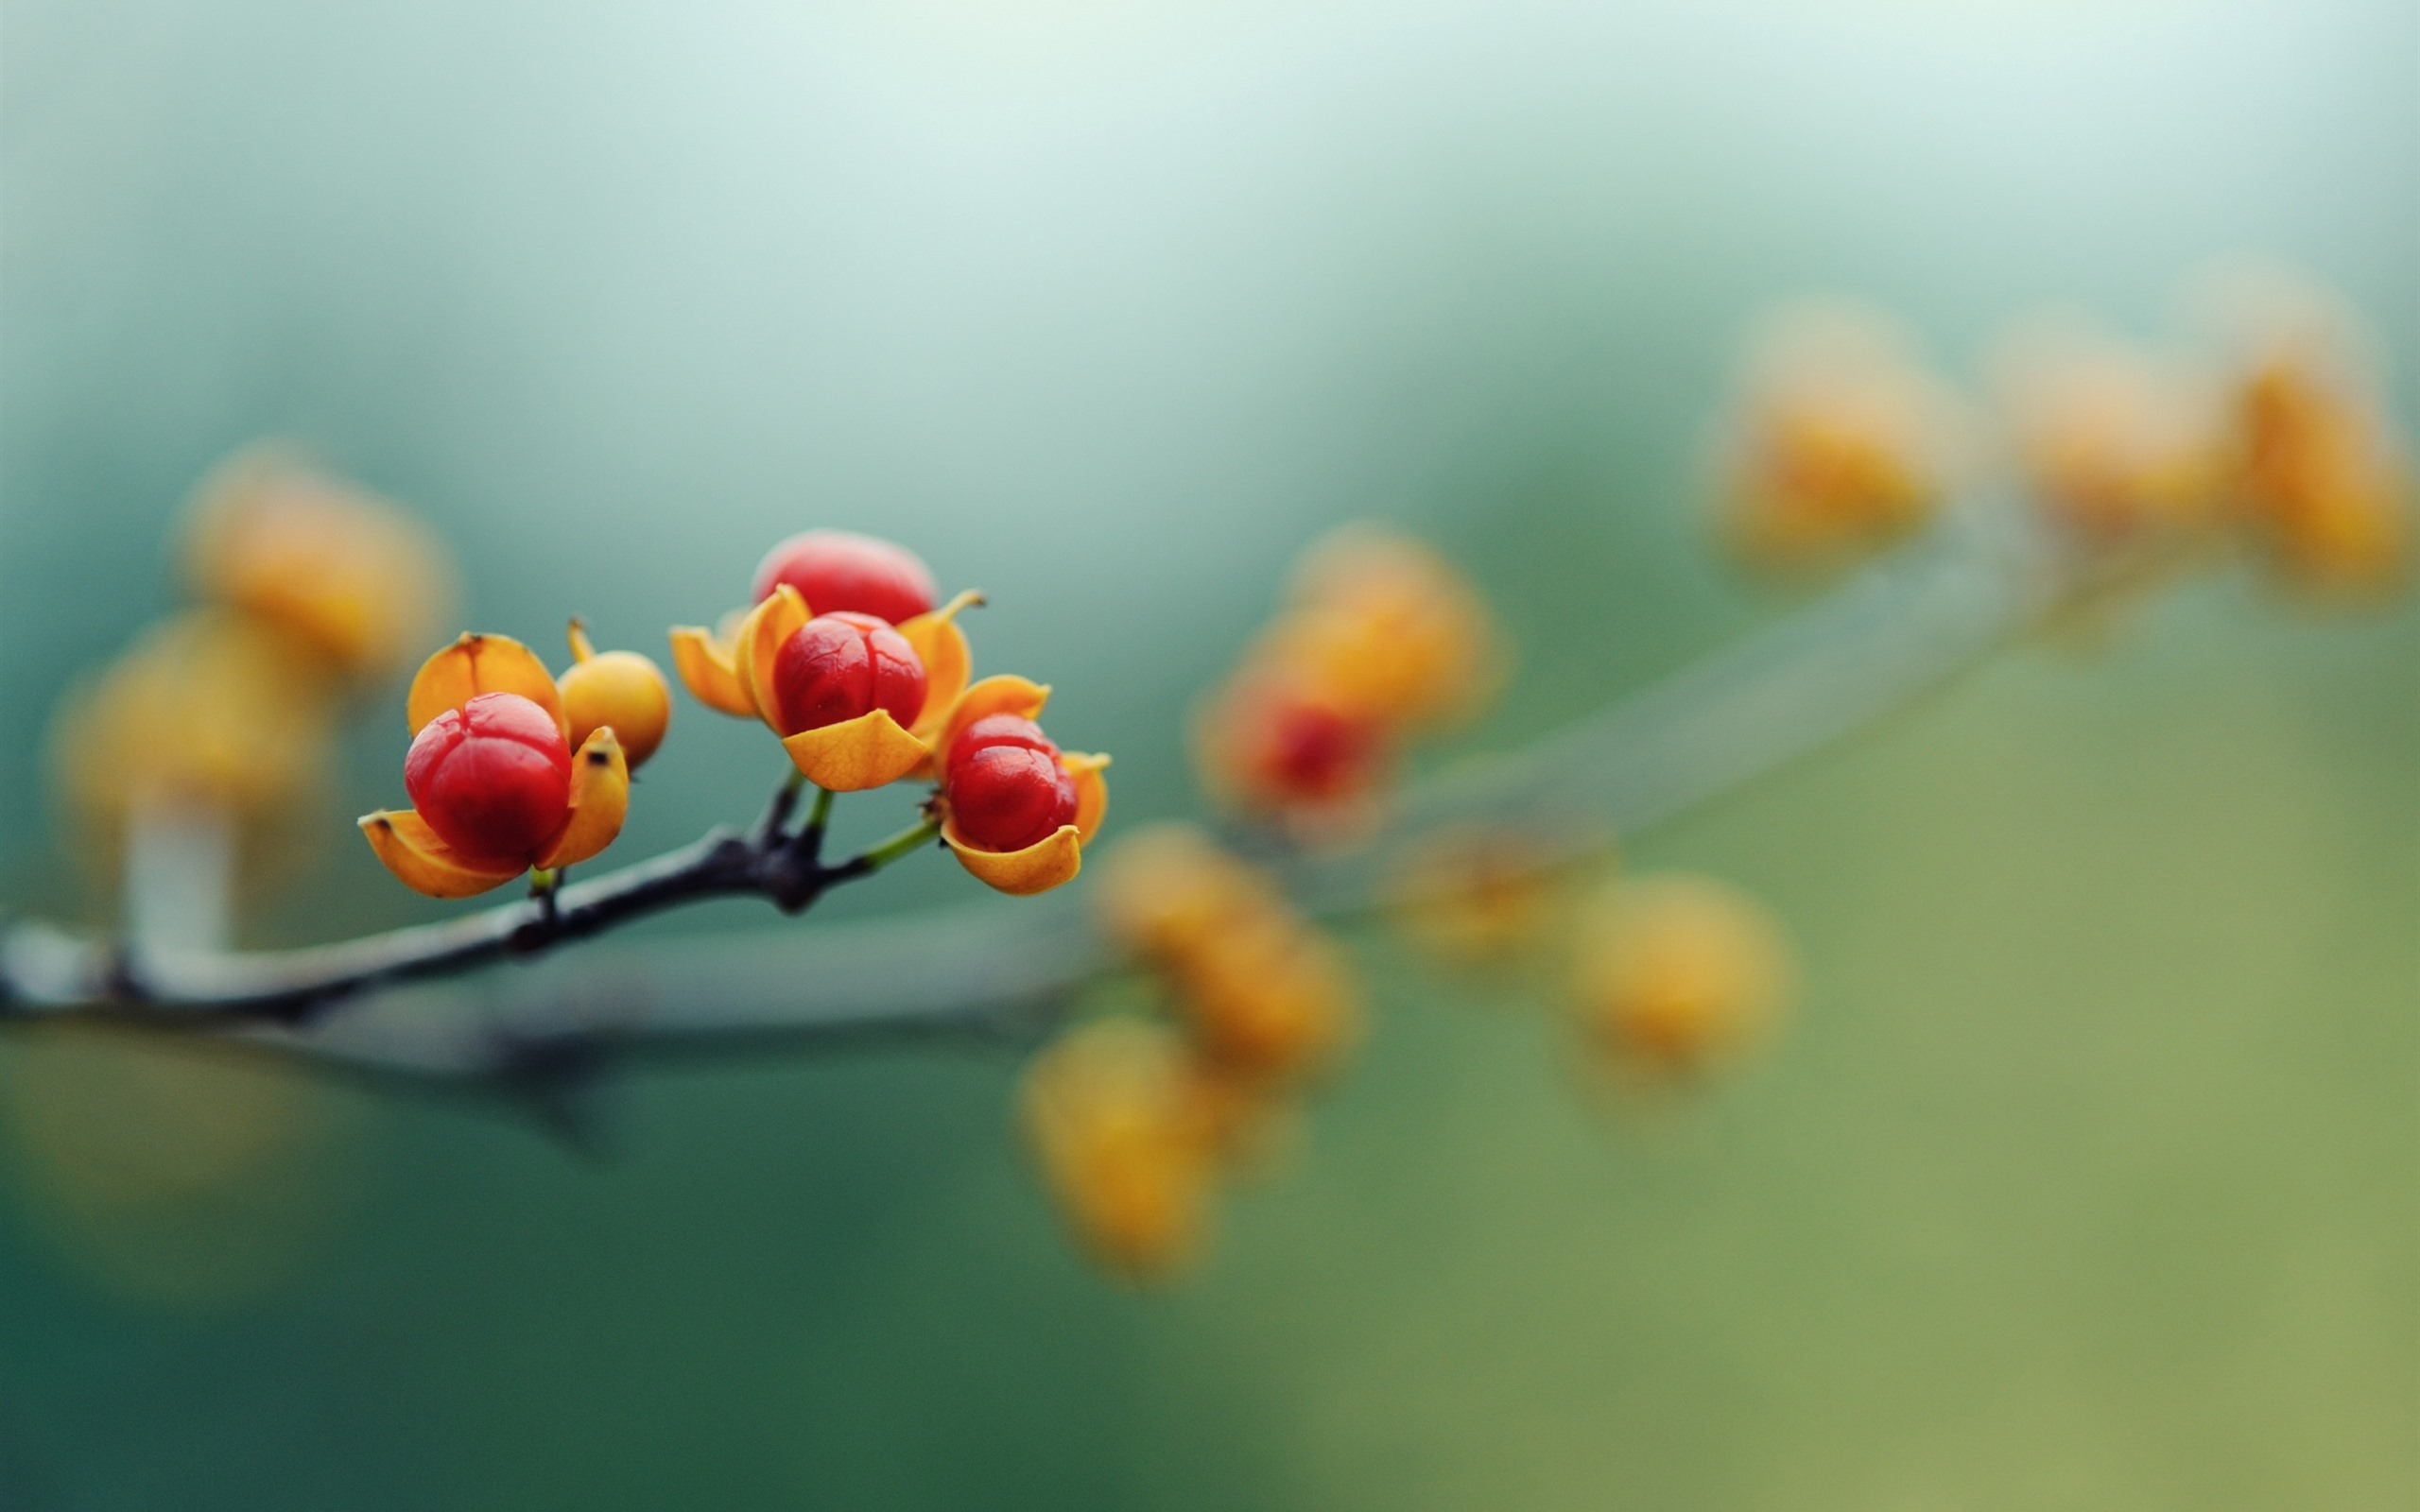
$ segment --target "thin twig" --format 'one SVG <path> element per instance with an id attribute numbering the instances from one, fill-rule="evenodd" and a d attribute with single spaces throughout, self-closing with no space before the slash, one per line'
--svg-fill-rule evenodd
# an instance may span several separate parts
<path id="1" fill-rule="evenodd" d="M 805 779 L 803 773 L 793 770 L 775 790 L 754 832 L 758 845 L 768 846 L 780 839 Z M 819 800 L 819 809 L 828 809 L 828 794 Z"/>
<path id="2" fill-rule="evenodd" d="M 366 989 L 457 972 L 503 957 L 534 955 L 646 915 L 712 897 L 757 894 L 788 913 L 802 912 L 831 887 L 869 875 L 937 832 L 929 821 L 831 868 L 798 857 L 777 829 L 752 840 L 718 831 L 681 850 L 566 887 L 559 878 L 536 880 L 531 898 L 442 922 L 389 932 L 333 945 L 285 951 L 242 953 L 151 948 L 77 938 L 37 923 L 16 923 L 0 936 L 0 1020 L 78 1012 L 200 1026 L 212 1021 L 304 1021 Z"/>

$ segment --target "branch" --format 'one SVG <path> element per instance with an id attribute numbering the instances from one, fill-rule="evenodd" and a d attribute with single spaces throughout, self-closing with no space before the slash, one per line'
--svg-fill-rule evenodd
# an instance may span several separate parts
<path id="1" fill-rule="evenodd" d="M 79 939 L 36 922 L 17 923 L 0 935 L 0 1018 L 28 1018 L 74 1012 L 196 1025 L 258 1018 L 299 1024 L 369 989 L 459 971 L 510 956 L 533 956 L 644 916 L 713 897 L 762 895 L 786 913 L 802 912 L 832 886 L 870 875 L 936 835 L 937 822 L 927 819 L 859 855 L 829 868 L 792 841 L 782 823 L 797 787 L 786 783 L 754 835 L 714 832 L 692 845 L 582 883 L 548 885 L 541 896 L 455 919 L 325 946 L 273 952 L 233 952 L 145 944 L 143 935 L 124 943 Z M 828 794 L 816 805 L 819 816 L 829 811 Z"/>

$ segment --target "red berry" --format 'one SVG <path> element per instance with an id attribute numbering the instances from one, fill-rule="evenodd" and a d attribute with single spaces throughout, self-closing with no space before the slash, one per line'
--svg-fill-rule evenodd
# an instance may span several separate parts
<path id="1" fill-rule="evenodd" d="M 1058 748 L 1032 721 L 997 713 L 972 722 L 952 746 L 944 766 L 944 789 L 958 835 L 977 848 L 1002 852 L 1019 850 L 1042 841 L 1074 820 L 1078 804 L 1074 782 L 1060 762 Z"/>
<path id="2" fill-rule="evenodd" d="M 449 847 L 478 862 L 533 865 L 566 821 L 573 756 L 552 716 L 529 699 L 510 693 L 480 694 L 432 720 L 416 736 L 406 760 L 406 787 L 418 813 Z"/>
<path id="3" fill-rule="evenodd" d="M 881 618 L 861 612 L 820 613 L 785 641 L 774 657 L 773 680 L 786 735 L 836 724 L 882 709 L 903 727 L 910 726 L 922 712 L 927 690 L 927 672 L 910 644 Z"/>
<path id="4" fill-rule="evenodd" d="M 1380 756 L 1379 733 L 1374 724 L 1317 702 L 1288 699 L 1269 710 L 1261 761 L 1271 785 L 1284 794 L 1297 799 L 1322 799 L 1344 796 L 1364 783 Z"/>
<path id="5" fill-rule="evenodd" d="M 1055 759 L 1061 750 L 1033 721 L 1005 713 L 983 716 L 970 723 L 958 736 L 945 759 L 945 777 L 983 749 L 1001 747 L 1020 747 L 1034 750 Z"/>
<path id="6" fill-rule="evenodd" d="M 916 556 L 895 543 L 856 533 L 833 530 L 810 530 L 779 542 L 762 560 L 754 577 L 753 601 L 761 602 L 785 581 L 799 591 L 813 613 L 854 612 L 873 615 L 896 625 L 933 609 L 938 590 L 929 570 Z"/>

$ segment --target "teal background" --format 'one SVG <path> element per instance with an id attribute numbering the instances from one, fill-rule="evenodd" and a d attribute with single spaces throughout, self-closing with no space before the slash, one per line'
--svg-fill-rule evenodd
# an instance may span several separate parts
<path id="1" fill-rule="evenodd" d="M 1520 643 L 1523 675 L 1469 748 L 1509 747 L 1732 640 L 1776 611 L 1706 560 L 1691 508 L 1699 443 L 1746 321 L 1777 298 L 1840 287 L 1890 302 L 1961 365 L 2010 314 L 2055 299 L 2156 332 L 2183 274 L 2246 249 L 2309 267 L 2372 318 L 2407 428 L 2420 363 L 2420 19 L 2403 3 L 1905 3 L 1114 5 L 1098 0 L 785 6 L 26 4 L 0 17 L 0 873 L 10 904 L 90 919 L 101 905 L 51 836 L 37 732 L 60 692 L 176 599 L 164 541 L 184 490 L 233 445 L 290 434 L 429 515 L 460 553 L 475 622 L 548 645 L 567 612 L 636 647 L 734 603 L 767 541 L 809 523 L 877 528 L 989 593 L 977 654 L 1055 682 L 1054 730 L 1117 753 L 1117 822 L 1189 809 L 1182 715 L 1270 607 L 1284 561 L 1328 522 L 1377 513 L 1431 534 L 1481 580 Z M 162 1211 L 98 1220 L 18 1141 L 0 1218 L 0 1505 L 47 1507 L 982 1506 L 1899 1508 L 2399 1507 L 2420 1501 L 2420 620 L 2312 616 L 2227 576 L 2145 609 L 2102 648 L 2022 647 L 1899 719 L 1634 844 L 1634 865 L 1711 869 L 1758 892 L 1791 927 L 1810 988 L 1771 1059 L 1696 1107 L 1610 1122 L 1586 1104 L 1522 983 L 1443 981 L 1380 938 L 1362 942 L 1384 1015 L 1362 1065 L 1322 1102 L 1293 1168 L 1229 1203 L 1209 1265 L 1166 1295 L 1122 1292 L 1067 1253 L 1007 1136 L 1011 1061 L 950 1052 L 645 1074 L 615 1091 L 616 1159 L 586 1163 L 505 1118 L 205 1068 L 292 1132 L 243 1180 Z M 760 735 L 684 705 L 622 844 L 638 855 L 751 810 L 777 773 Z M 260 942 L 308 940 L 442 913 L 395 888 L 329 816 L 330 852 L 248 924 Z M 349 747 L 346 813 L 394 799 L 400 720 L 382 706 Z M 935 862 L 832 900 L 839 918 L 967 899 L 974 885 Z M 22 1083 L 62 1052 L 0 1040 L 0 1073 Z M 648 928 L 777 926 L 734 903 Z M 142 1149 L 141 1104 L 94 1113 Z M 898 818 L 877 797 L 847 820 L 871 835 Z"/>

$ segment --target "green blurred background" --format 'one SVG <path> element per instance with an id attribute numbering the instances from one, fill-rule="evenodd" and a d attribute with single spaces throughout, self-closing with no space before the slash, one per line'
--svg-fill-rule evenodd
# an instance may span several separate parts
<path id="1" fill-rule="evenodd" d="M 735 602 L 764 544 L 810 523 L 875 528 L 991 593 L 980 653 L 1056 682 L 1054 730 L 1117 754 L 1117 822 L 1190 809 L 1180 721 L 1269 606 L 1286 558 L 1328 522 L 1375 513 L 1431 534 L 1479 576 L 1521 643 L 1523 675 L 1474 746 L 1507 747 L 1734 639 L 1774 612 L 1705 559 L 1692 508 L 1697 451 L 1746 319 L 1777 298 L 1839 287 L 1889 301 L 1962 364 L 2008 314 L 2063 299 L 2155 331 L 2184 273 L 2249 248 L 2309 267 L 2375 320 L 2407 426 L 2420 361 L 2420 19 L 2407 0 L 1578 3 L 966 0 L 682 7 L 19 1 L 0 26 L 0 840 L 7 902 L 96 919 L 104 903 L 51 836 L 38 731 L 61 690 L 175 600 L 165 541 L 184 490 L 233 446 L 286 434 L 432 517 L 463 558 L 475 623 L 551 646 L 565 613 L 640 649 Z M 0 1215 L 0 1506 L 83 1508 L 962 1507 L 2372 1508 L 2420 1500 L 2420 619 L 2310 617 L 2229 577 L 2165 600 L 2096 654 L 2021 649 L 1902 718 L 1633 845 L 1634 864 L 1715 869 L 1770 901 L 1800 942 L 1810 988 L 1794 1031 L 1756 1071 L 1670 1117 L 1609 1123 L 1586 1107 L 1518 984 L 1441 981 L 1382 941 L 1364 942 L 1384 1018 L 1289 1174 L 1232 1202 L 1209 1265 L 1166 1295 L 1122 1292 L 1068 1253 L 1008 1138 L 1009 1058 L 934 1052 L 644 1075 L 615 1091 L 616 1159 L 587 1163 L 504 1118 L 224 1071 L 268 1132 L 244 1177 L 168 1205 L 95 1204 L 20 1138 Z M 684 704 L 622 844 L 637 855 L 748 811 L 777 774 L 762 737 Z M 260 943 L 314 939 L 441 913 L 392 885 L 332 815 L 328 854 L 249 924 Z M 124 1054 L 0 1040 L 11 1084 L 120 1086 Z M 836 918 L 969 899 L 975 885 L 936 862 L 832 900 Z M 346 813 L 395 798 L 401 721 L 382 706 L 350 747 Z M 163 1127 L 93 1103 L 124 1161 Z M 778 927 L 735 903 L 649 928 Z"/>

